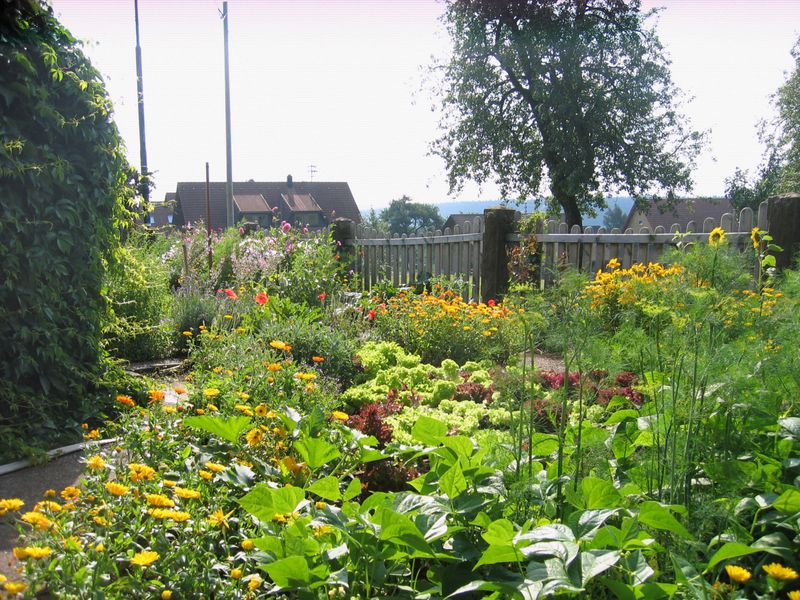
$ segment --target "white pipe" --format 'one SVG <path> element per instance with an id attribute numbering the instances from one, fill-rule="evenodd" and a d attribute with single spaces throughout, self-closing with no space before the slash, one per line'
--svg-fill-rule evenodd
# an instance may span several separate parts
<path id="1" fill-rule="evenodd" d="M 119 438 L 111 438 L 96 442 L 90 441 L 86 441 L 50 450 L 46 452 L 47 456 L 51 458 L 55 458 L 73 453 L 93 444 L 103 446 L 118 441 Z M 25 459 L 0 466 L 0 476 L 12 473 L 34 465 L 30 459 Z"/>

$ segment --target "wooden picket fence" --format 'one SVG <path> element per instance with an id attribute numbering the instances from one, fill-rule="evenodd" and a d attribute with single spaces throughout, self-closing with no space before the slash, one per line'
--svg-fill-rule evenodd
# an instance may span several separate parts
<path id="1" fill-rule="evenodd" d="M 752 227 L 768 230 L 767 202 L 762 202 L 756 215 L 750 208 L 743 209 L 738 216 L 726 212 L 719 221 L 707 217 L 702 223 L 689 222 L 683 231 L 674 223 L 667 232 L 662 226 L 651 232 L 645 227 L 639 231 L 586 227 L 582 233 L 577 226 L 570 232 L 565 224 L 552 220 L 542 224 L 535 235 L 540 266 L 537 270 L 540 287 L 552 285 L 555 273 L 570 265 L 584 272 L 593 273 L 602 268 L 613 258 L 617 258 L 624 269 L 638 262 L 658 262 L 665 250 L 681 242 L 707 243 L 709 231 L 718 226 L 725 230 L 729 243 L 741 249 L 749 248 Z M 415 285 L 436 276 L 446 276 L 462 280 L 465 299 L 485 298 L 488 291 L 482 288 L 482 269 L 497 269 L 498 265 L 487 265 L 482 256 L 484 245 L 493 243 L 487 239 L 483 217 L 476 217 L 473 221 L 454 228 L 416 236 L 382 236 L 370 229 L 357 226 L 354 239 L 344 239 L 343 243 L 354 248 L 354 270 L 358 274 L 362 290 L 367 291 L 383 281 L 398 287 Z M 503 234 L 507 246 L 521 243 L 523 235 L 510 231 Z"/>
<path id="2" fill-rule="evenodd" d="M 558 270 L 569 265 L 583 272 L 593 273 L 602 268 L 613 258 L 617 258 L 625 269 L 636 263 L 659 262 L 664 251 L 675 246 L 677 241 L 707 243 L 709 231 L 717 227 L 724 229 L 729 243 L 742 250 L 751 246 L 750 236 L 753 227 L 757 226 L 762 230 L 768 230 L 767 202 L 762 202 L 756 216 L 750 208 L 743 208 L 738 217 L 730 213 L 723 214 L 719 221 L 707 217 L 702 223 L 688 222 L 683 232 L 678 224 L 673 224 L 668 231 L 660 226 L 651 232 L 647 227 L 635 232 L 629 228 L 623 232 L 615 228 L 609 232 L 603 227 L 596 228 L 586 227 L 582 233 L 576 225 L 570 233 L 566 224 L 550 220 L 542 226 L 536 236 L 541 261 L 540 278 L 541 285 L 548 286 Z M 511 243 L 519 243 L 523 236 L 511 233 L 506 239 Z"/>
<path id="3" fill-rule="evenodd" d="M 427 280 L 431 277 L 445 276 L 463 279 L 466 297 L 477 298 L 480 290 L 480 275 L 483 232 L 483 219 L 477 216 L 473 222 L 466 222 L 460 226 L 417 236 L 397 235 L 382 237 L 373 230 L 359 226 L 353 244 L 357 247 L 355 271 L 359 274 L 364 291 L 369 290 L 378 282 L 391 283 L 395 286 L 408 286 Z"/>

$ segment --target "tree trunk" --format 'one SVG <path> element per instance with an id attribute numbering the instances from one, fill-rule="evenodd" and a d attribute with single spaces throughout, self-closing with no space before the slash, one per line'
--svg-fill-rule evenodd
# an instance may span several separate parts
<path id="1" fill-rule="evenodd" d="M 577 204 L 577 200 L 575 196 L 564 194 L 554 196 L 564 212 L 566 223 L 570 231 L 574 225 L 578 225 L 583 232 L 582 216 Z"/>

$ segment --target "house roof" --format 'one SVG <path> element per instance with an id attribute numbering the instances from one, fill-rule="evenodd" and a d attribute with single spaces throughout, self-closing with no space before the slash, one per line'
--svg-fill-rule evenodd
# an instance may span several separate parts
<path id="1" fill-rule="evenodd" d="M 145 222 L 152 227 L 163 227 L 171 225 L 170 218 L 172 216 L 175 205 L 174 201 L 167 201 L 159 202 L 153 201 L 151 204 L 151 209 Z M 152 216 L 152 223 L 149 221 Z"/>
<path id="2" fill-rule="evenodd" d="M 286 191 L 288 192 L 280 195 L 286 204 L 289 210 L 293 212 L 317 212 L 323 210 L 310 194 L 299 194 Z"/>
<path id="3" fill-rule="evenodd" d="M 235 194 L 232 199 L 241 213 L 267 213 L 271 212 L 271 208 L 261 194 Z"/>
<path id="4" fill-rule="evenodd" d="M 452 214 L 448 217 L 444 223 L 443 227 L 450 227 L 452 228 L 456 226 L 462 227 L 467 222 L 472 223 L 476 217 L 480 217 L 484 216 L 480 213 L 460 213 L 458 214 Z"/>
<path id="5" fill-rule="evenodd" d="M 311 195 L 329 220 L 341 217 L 350 219 L 357 223 L 361 221 L 359 210 L 348 184 L 344 182 L 294 182 L 292 186 L 295 195 Z M 178 205 L 176 211 L 175 222 L 178 226 L 206 220 L 206 182 L 178 182 L 176 190 Z M 268 205 L 279 209 L 279 218 L 287 220 L 292 216 L 281 195 L 289 193 L 287 182 L 248 182 L 233 182 L 233 195 L 261 195 Z M 222 228 L 226 221 L 225 194 L 225 182 L 220 182 L 210 182 L 211 227 L 217 229 Z"/>
<path id="6" fill-rule="evenodd" d="M 671 208 L 666 202 L 661 200 L 651 203 L 648 208 L 637 211 L 636 204 L 632 207 L 625 224 L 625 228 L 635 228 L 634 218 L 637 212 L 645 214 L 653 231 L 657 226 L 661 226 L 668 232 L 673 224 L 678 224 L 682 232 L 690 221 L 694 221 L 698 229 L 702 228 L 703 221 L 710 216 L 718 222 L 723 214 L 735 212 L 728 199 L 720 198 L 679 199 Z"/>

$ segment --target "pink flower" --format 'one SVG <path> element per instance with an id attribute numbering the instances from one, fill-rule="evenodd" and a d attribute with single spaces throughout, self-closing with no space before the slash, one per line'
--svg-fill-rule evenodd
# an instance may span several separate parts
<path id="1" fill-rule="evenodd" d="M 281 229 L 284 233 L 288 233 L 291 229 L 292 228 L 291 224 L 285 221 L 283 221 L 280 227 Z"/>
<path id="2" fill-rule="evenodd" d="M 255 302 L 260 305 L 263 305 L 267 303 L 269 299 L 266 293 L 262 291 L 258 293 L 255 297 Z"/>
<path id="3" fill-rule="evenodd" d="M 325 292 L 321 292 L 318 297 L 321 302 L 324 302 L 327 297 L 327 295 Z"/>

